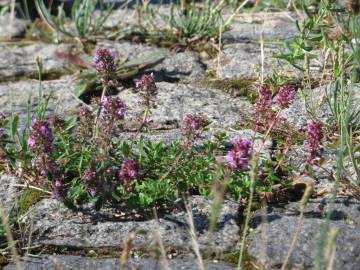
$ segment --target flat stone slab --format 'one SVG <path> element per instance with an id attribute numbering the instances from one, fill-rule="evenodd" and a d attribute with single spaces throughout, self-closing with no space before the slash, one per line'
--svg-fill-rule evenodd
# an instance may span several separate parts
<path id="1" fill-rule="evenodd" d="M 257 260 L 258 264 L 266 267 L 270 269 L 280 268 L 288 250 L 296 229 L 297 224 L 299 220 L 299 202 L 289 204 L 284 207 L 272 205 L 267 208 L 266 223 L 262 223 L 262 214 L 260 209 L 255 215 L 252 226 L 255 229 L 250 233 L 248 253 Z M 335 244 L 336 248 L 333 269 L 344 270 L 356 270 L 360 264 L 360 201 L 352 198 L 337 198 L 333 209 L 330 216 L 330 228 L 339 230 Z M 325 211 L 329 207 L 330 199 L 311 199 L 308 204 L 305 211 L 305 218 L 299 239 L 290 257 L 289 264 L 293 269 L 313 269 L 318 247 L 319 235 L 321 227 L 325 220 Z M 264 241 L 262 235 L 267 234 Z M 327 242 L 329 234 L 327 234 Z"/>
<path id="2" fill-rule="evenodd" d="M 165 82 L 157 82 L 158 92 L 158 96 L 156 100 L 157 108 L 153 110 L 150 118 L 153 122 L 151 128 L 154 130 L 164 130 L 179 129 L 185 115 L 189 113 L 204 113 L 212 123 L 209 126 L 209 133 L 213 134 L 218 131 L 228 131 L 232 127 L 240 123 L 244 123 L 253 112 L 253 107 L 250 102 L 239 98 L 234 98 L 220 90 L 209 89 L 205 88 L 199 88 L 194 86 L 182 84 L 173 84 Z M 142 106 L 139 106 L 140 99 L 138 94 L 130 89 L 121 92 L 119 95 L 125 102 L 129 106 L 129 110 L 125 118 L 131 121 L 138 122 L 137 117 L 142 110 Z"/>
<path id="3" fill-rule="evenodd" d="M 37 257 L 28 257 L 22 258 L 21 266 L 25 269 L 30 270 L 56 270 L 60 269 L 69 270 L 92 270 L 96 269 L 111 270 L 132 270 L 136 269 L 140 270 L 144 269 L 149 270 L 167 270 L 164 267 L 162 262 L 147 258 L 135 259 L 130 259 L 125 267 L 121 267 L 120 258 L 107 258 L 101 259 L 77 256 L 55 255 L 42 255 Z M 173 259 L 168 261 L 169 269 L 178 270 L 195 270 L 200 269 L 197 264 L 197 261 L 193 259 Z M 222 263 L 209 262 L 205 262 L 208 270 L 231 270 L 235 268 Z M 4 268 L 4 270 L 14 270 L 16 269 L 15 265 L 9 265 Z"/>
<path id="4" fill-rule="evenodd" d="M 3 39 L 10 39 L 16 37 L 21 37 L 25 32 L 26 28 L 29 23 L 28 21 L 16 17 L 13 19 L 13 23 L 14 24 L 10 25 L 11 18 L 10 20 L 10 15 L 8 12 L 7 14 L 1 15 L 0 18 L 0 40 Z"/>
<path id="5" fill-rule="evenodd" d="M 232 44 L 224 45 L 220 60 L 221 59 L 219 67 L 218 68 L 217 59 L 211 60 L 206 63 L 211 70 L 218 71 L 217 79 L 229 79 L 252 78 L 259 78 L 261 73 L 261 67 L 262 63 L 261 54 L 261 49 L 260 44 L 254 43 L 236 43 Z M 285 70 L 291 74 L 296 73 L 296 70 L 291 66 L 285 62 L 273 58 L 274 55 L 280 53 L 281 47 L 277 45 L 270 45 L 266 44 L 264 47 L 264 77 L 272 75 L 274 70 L 281 71 Z"/>
<path id="6" fill-rule="evenodd" d="M 38 72 L 36 61 L 37 56 L 42 59 L 43 67 L 43 73 L 49 73 L 62 70 L 64 68 L 68 67 L 69 64 L 57 57 L 57 53 L 68 53 L 71 49 L 70 45 L 64 44 L 45 44 L 38 43 L 24 46 L 18 46 L 0 45 L 0 81 L 15 79 L 19 77 L 36 76 Z"/>
<path id="7" fill-rule="evenodd" d="M 97 48 L 106 48 L 118 54 L 119 60 L 130 60 L 136 58 L 148 56 L 155 55 L 163 56 L 163 60 L 148 68 L 146 72 L 154 71 L 158 80 L 179 80 L 181 79 L 190 81 L 195 80 L 199 80 L 205 77 L 205 66 L 200 61 L 197 55 L 192 52 L 185 52 L 177 53 L 169 51 L 168 49 L 139 44 L 135 44 L 128 42 L 117 42 L 105 41 L 97 43 Z"/>
<path id="8" fill-rule="evenodd" d="M 294 38 L 297 32 L 297 28 L 295 23 L 297 18 L 297 14 L 290 12 L 259 12 L 257 13 L 244 13 L 236 15 L 232 21 L 230 30 L 224 33 L 223 36 L 224 41 L 231 42 L 252 41 L 256 41 L 260 40 L 260 33 L 263 31 L 264 40 L 289 40 Z"/>
<path id="9" fill-rule="evenodd" d="M 329 89 L 329 85 L 324 85 L 313 89 L 305 90 L 302 95 L 298 94 L 293 104 L 287 109 L 282 112 L 282 116 L 286 118 L 289 123 L 298 128 L 302 129 L 306 127 L 307 123 L 311 118 L 309 112 L 315 116 L 318 119 L 324 122 L 328 122 L 331 116 L 331 112 L 327 100 L 327 92 L 330 93 Z M 359 92 L 360 88 L 360 84 L 354 84 L 354 94 L 353 99 L 355 100 L 355 104 L 360 101 L 360 96 Z M 355 111 L 357 106 L 354 106 Z"/>
<path id="10" fill-rule="evenodd" d="M 16 185 L 21 183 L 20 179 L 16 177 L 7 175 L 5 174 L 1 174 L 0 177 L 0 200 L 5 210 L 8 211 L 13 207 L 15 203 L 17 198 L 18 198 L 20 189 Z"/>
<path id="11" fill-rule="evenodd" d="M 31 111 L 34 112 L 38 103 L 38 92 L 39 82 L 36 80 L 26 80 L 24 81 L 0 83 L 0 112 L 11 114 L 11 112 L 18 113 L 23 125 L 27 114 L 28 101 L 30 96 L 33 103 Z M 43 92 L 46 97 L 51 94 L 48 109 L 49 116 L 53 116 L 54 112 L 64 116 L 73 109 L 77 107 L 80 103 L 73 94 L 74 85 L 71 79 L 66 79 L 49 81 L 43 81 L 42 84 Z"/>
<path id="12" fill-rule="evenodd" d="M 58 201 L 51 199 L 44 199 L 30 209 L 27 222 L 33 221 L 33 243 L 53 247 L 82 250 L 83 249 L 121 250 L 131 233 L 135 233 L 133 244 L 133 249 L 146 252 L 150 251 L 155 242 L 155 231 L 159 231 L 166 251 L 181 254 L 188 254 L 193 252 L 191 238 L 187 221 L 187 215 L 181 203 L 175 206 L 173 210 L 159 217 L 159 230 L 155 219 L 138 219 L 122 216 L 114 209 L 103 209 L 99 212 L 88 210 L 80 212 L 73 212 Z M 192 206 L 195 228 L 201 252 L 215 255 L 235 251 L 239 240 L 238 213 L 239 204 L 229 201 L 224 201 L 215 233 L 209 233 L 209 219 L 211 211 L 212 202 L 200 196 L 192 196 L 189 200 Z"/>

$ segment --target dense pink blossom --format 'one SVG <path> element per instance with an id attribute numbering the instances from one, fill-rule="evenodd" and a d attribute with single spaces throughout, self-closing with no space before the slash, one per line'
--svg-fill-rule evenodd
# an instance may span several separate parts
<path id="1" fill-rule="evenodd" d="M 307 128 L 307 141 L 306 150 L 308 153 L 307 162 L 310 164 L 316 164 L 317 162 L 317 158 L 321 156 L 321 148 L 323 136 L 322 125 L 321 123 L 314 121 L 312 121 L 308 123 Z"/>
<path id="2" fill-rule="evenodd" d="M 52 152 L 54 148 L 53 143 L 54 138 L 51 130 L 49 121 L 43 120 L 39 120 L 35 119 L 32 123 L 28 140 L 28 144 L 31 152 L 36 155 L 39 155 L 48 154 Z"/>
<path id="3" fill-rule="evenodd" d="M 127 111 L 127 107 L 120 97 L 116 96 L 105 96 L 101 102 L 101 116 L 103 120 L 110 121 L 114 121 L 123 120 L 126 112 Z"/>
<path id="4" fill-rule="evenodd" d="M 143 105 L 147 107 L 147 108 L 154 107 L 155 107 L 155 101 L 154 101 L 158 93 L 157 88 L 155 81 L 155 77 L 153 73 L 152 73 L 148 75 L 146 75 L 146 74 L 142 76 L 140 80 L 135 80 L 135 84 L 136 88 L 141 96 Z"/>
<path id="5" fill-rule="evenodd" d="M 190 113 L 185 116 L 183 121 L 182 124 L 182 133 L 183 135 L 186 139 L 186 144 L 189 146 L 195 142 L 195 140 L 199 138 L 207 125 L 208 125 L 208 118 L 203 115 L 194 113 Z"/>
<path id="6" fill-rule="evenodd" d="M 30 130 L 28 141 L 28 145 L 31 153 L 35 156 L 34 166 L 39 173 L 40 177 L 47 180 L 52 181 L 52 189 L 53 187 L 52 196 L 55 198 L 62 200 L 64 199 L 66 190 L 64 182 L 64 178 L 59 169 L 52 155 L 55 148 L 53 143 L 54 137 L 50 126 L 50 122 L 46 120 L 39 120 L 35 119 L 32 123 Z"/>
<path id="7" fill-rule="evenodd" d="M 282 109 L 290 108 L 288 107 L 294 102 L 296 94 L 295 88 L 293 86 L 287 85 L 285 85 L 280 87 L 279 91 L 274 100 L 281 108 Z"/>
<path id="8" fill-rule="evenodd" d="M 120 172 L 119 171 L 119 176 L 126 191 L 131 191 L 131 182 L 139 177 L 139 167 L 136 161 L 132 160 L 126 160 L 124 161 L 123 161 Z"/>
<path id="9" fill-rule="evenodd" d="M 93 64 L 98 72 L 102 74 L 110 74 L 116 71 L 115 57 L 113 55 L 108 49 L 104 48 L 99 48 L 101 49 L 97 49 L 94 55 L 93 62 Z"/>
<path id="10" fill-rule="evenodd" d="M 241 139 L 241 138 L 237 136 L 232 141 L 232 142 L 234 146 L 232 150 L 228 152 L 227 156 L 227 164 L 229 169 L 231 170 L 242 169 L 246 169 L 252 156 L 252 142 L 248 140 Z"/>
<path id="11" fill-rule="evenodd" d="M 272 106 L 274 103 L 271 91 L 268 86 L 264 85 L 261 85 L 258 90 L 259 94 L 259 96 L 257 100 L 255 105 L 256 107 L 256 115 L 257 117 L 256 122 L 257 126 L 264 127 L 269 126 L 271 122 L 275 119 L 276 113 L 273 108 Z"/>

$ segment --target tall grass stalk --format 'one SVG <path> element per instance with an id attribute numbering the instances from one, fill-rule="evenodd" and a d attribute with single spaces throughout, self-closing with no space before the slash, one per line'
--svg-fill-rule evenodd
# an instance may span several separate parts
<path id="1" fill-rule="evenodd" d="M 257 177 L 258 157 L 256 153 L 252 158 L 250 162 L 251 166 L 250 173 L 250 192 L 248 202 L 248 206 L 247 206 L 245 223 L 243 228 L 242 237 L 239 256 L 237 268 L 237 270 L 240 270 L 241 268 L 242 263 L 245 249 L 246 238 L 250 220 L 251 209 L 254 195 L 255 185 Z"/>
<path id="2" fill-rule="evenodd" d="M 285 270 L 287 266 L 290 257 L 298 241 L 304 221 L 304 214 L 307 203 L 309 199 L 313 192 L 314 186 L 314 184 L 315 183 L 311 182 L 307 184 L 306 189 L 302 197 L 302 199 L 300 203 L 300 214 L 298 224 L 290 246 L 284 260 L 281 270 Z"/>
<path id="3" fill-rule="evenodd" d="M 13 260 L 15 264 L 16 269 L 18 270 L 22 270 L 22 268 L 20 264 L 19 257 L 16 247 L 16 244 L 13 237 L 11 230 L 9 226 L 8 219 L 8 214 L 4 207 L 2 202 L 0 200 L 0 217 L 5 230 L 7 241 L 11 251 Z"/>
<path id="4" fill-rule="evenodd" d="M 158 218 L 156 209 L 154 207 L 153 212 L 156 221 L 156 225 L 155 238 L 156 242 L 158 245 L 160 250 L 161 256 L 160 261 L 161 259 L 162 265 L 164 270 L 171 270 L 167 259 L 166 254 L 165 248 L 161 237 L 160 230 L 160 222 Z"/>
<path id="5" fill-rule="evenodd" d="M 191 238 L 192 242 L 192 246 L 196 256 L 198 265 L 200 270 L 204 270 L 206 269 L 204 263 L 202 256 L 201 257 L 200 246 L 197 237 L 194 223 L 193 216 L 191 208 L 191 205 L 185 199 L 185 205 L 187 216 L 187 220 L 189 227 L 189 231 Z"/>

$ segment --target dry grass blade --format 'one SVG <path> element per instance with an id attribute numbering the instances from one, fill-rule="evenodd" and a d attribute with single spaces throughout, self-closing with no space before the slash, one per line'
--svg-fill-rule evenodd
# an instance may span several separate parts
<path id="1" fill-rule="evenodd" d="M 133 231 L 129 236 L 124 245 L 123 250 L 122 252 L 120 261 L 121 269 L 125 268 L 127 264 L 130 257 L 130 255 L 133 245 L 133 241 L 135 238 L 135 234 Z"/>
<path id="2" fill-rule="evenodd" d="M 289 249 L 282 266 L 280 270 L 285 270 L 288 263 L 290 257 L 294 249 L 300 235 L 302 226 L 304 221 L 304 213 L 306 205 L 309 199 L 313 192 L 314 188 L 314 184 L 315 183 L 312 182 L 308 183 L 300 204 L 300 212 L 299 221 L 292 241 Z"/>
<path id="3" fill-rule="evenodd" d="M 162 265 L 164 270 L 171 270 L 171 269 L 168 262 L 166 257 L 166 253 L 161 236 L 160 231 L 160 223 L 157 214 L 156 209 L 153 210 L 156 223 L 155 240 L 159 247 L 161 255 L 161 259 Z"/>
<path id="4" fill-rule="evenodd" d="M 335 256 L 336 244 L 336 240 L 338 232 L 338 229 L 332 229 L 330 232 L 330 236 L 328 240 L 327 248 L 326 252 L 326 256 L 327 270 L 332 270 L 333 268 L 333 264 Z"/>
<path id="5" fill-rule="evenodd" d="M 10 248 L 13 258 L 14 263 L 17 270 L 21 270 L 22 268 L 20 264 L 19 257 L 18 253 L 15 246 L 15 242 L 8 223 L 8 214 L 4 207 L 3 206 L 2 202 L 0 200 L 0 217 L 2 222 L 5 229 L 7 241 L 8 241 L 8 245 Z"/>
<path id="6" fill-rule="evenodd" d="M 196 233 L 194 223 L 193 216 L 192 212 L 191 207 L 187 201 L 185 201 L 185 206 L 187 214 L 187 220 L 189 227 L 189 232 L 191 236 L 192 243 L 193 249 L 195 253 L 199 267 L 200 270 L 204 270 L 206 269 L 200 252 L 200 248 Z"/>

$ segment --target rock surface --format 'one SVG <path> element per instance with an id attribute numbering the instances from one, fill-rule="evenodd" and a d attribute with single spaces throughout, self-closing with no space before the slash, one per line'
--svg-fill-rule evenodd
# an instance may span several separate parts
<path id="1" fill-rule="evenodd" d="M 249 236 L 249 246 L 248 251 L 250 256 L 254 257 L 260 265 L 265 265 L 270 269 L 276 269 L 280 268 L 293 238 L 299 218 L 299 203 L 291 203 L 283 207 L 274 205 L 267 208 L 266 223 L 261 223 L 262 219 L 262 214 L 260 209 L 255 215 L 252 225 L 254 229 Z M 352 198 L 339 198 L 335 199 L 335 204 L 330 216 L 330 228 L 338 230 L 334 260 L 334 269 L 341 270 L 356 270 L 360 264 L 360 201 Z M 289 264 L 294 269 L 313 269 L 316 254 L 318 250 L 319 236 L 321 227 L 325 220 L 325 214 L 330 204 L 330 199 L 312 199 L 308 204 L 305 211 L 305 219 L 301 231 L 300 237 L 290 257 Z M 329 234 L 327 234 L 325 242 L 329 239 Z M 265 234 L 265 239 L 261 236 Z"/>
<path id="2" fill-rule="evenodd" d="M 154 71 L 158 80 L 169 80 L 171 81 L 183 79 L 190 80 L 199 80 L 205 77 L 205 68 L 195 53 L 191 52 L 187 52 L 179 53 L 171 52 L 167 49 L 139 44 L 134 44 L 127 42 L 121 42 L 119 43 L 106 41 L 97 43 L 97 48 L 107 48 L 116 53 L 121 60 L 131 60 L 137 58 L 159 56 L 163 58 L 163 59 L 151 67 L 148 68 L 146 72 Z"/>
<path id="3" fill-rule="evenodd" d="M 8 211 L 13 207 L 19 195 L 19 187 L 14 186 L 21 183 L 19 179 L 19 178 L 12 176 L 7 175 L 3 174 L 5 175 L 0 175 L 0 200 L 5 210 Z"/>
<path id="4" fill-rule="evenodd" d="M 68 63 L 58 58 L 56 53 L 70 53 L 71 47 L 66 44 L 44 44 L 39 43 L 35 44 L 22 46 L 14 46 L 0 45 L 0 81 L 15 79 L 19 77 L 36 76 L 38 72 L 36 61 L 37 56 L 42 59 L 43 67 L 43 73 L 49 73 L 61 70 L 68 67 Z"/>
<path id="5" fill-rule="evenodd" d="M 287 109 L 283 111 L 282 116 L 286 118 L 289 123 L 296 127 L 300 128 L 304 128 L 309 120 L 311 119 L 311 115 L 315 116 L 319 120 L 325 123 L 331 123 L 332 119 L 331 112 L 327 101 L 328 93 L 330 93 L 330 85 L 326 85 L 315 88 L 316 89 L 305 90 L 302 94 L 298 93 L 297 97 L 292 105 Z M 354 104 L 358 103 L 360 99 L 360 84 L 355 84 L 354 89 L 354 97 L 353 95 Z M 356 111 L 356 105 L 352 108 Z"/>
<path id="6" fill-rule="evenodd" d="M 9 113 L 13 112 L 19 114 L 22 123 L 23 125 L 27 114 L 28 101 L 30 96 L 32 97 L 32 106 L 31 111 L 34 112 L 38 103 L 38 92 L 39 82 L 36 80 L 24 80 L 26 81 L 10 82 L 0 84 L 0 112 Z M 60 80 L 46 81 L 42 82 L 43 93 L 47 98 L 51 93 L 51 97 L 49 101 L 48 111 L 49 115 L 53 115 L 55 112 L 63 116 L 64 116 L 78 105 L 79 105 L 79 101 L 75 98 L 73 94 L 74 85 L 70 79 L 62 79 Z"/>
<path id="7" fill-rule="evenodd" d="M 135 269 L 142 270 L 144 269 L 149 270 L 166 270 L 163 265 L 162 262 L 151 259 L 141 258 L 143 259 L 130 259 L 125 267 L 121 267 L 120 260 L 112 258 L 100 259 L 76 256 L 52 255 L 43 255 L 33 258 L 24 258 L 21 264 L 24 269 L 31 270 L 59 270 L 57 269 L 75 270 L 79 269 L 84 270 L 92 270 L 96 269 L 111 270 L 131 270 Z M 174 259 L 167 262 L 171 270 L 193 270 L 200 269 L 197 265 L 197 261 L 193 259 Z M 206 264 L 209 270 L 229 270 L 236 269 L 222 263 L 206 262 Z M 4 270 L 14 270 L 17 268 L 13 265 L 9 265 L 4 268 Z"/>
<path id="8" fill-rule="evenodd" d="M 223 39 L 228 42 L 255 41 L 260 40 L 260 34 L 263 30 L 263 36 L 265 40 L 288 40 L 294 38 L 297 32 L 297 30 L 295 22 L 297 18 L 296 14 L 289 12 L 260 12 L 258 13 L 247 13 L 239 14 L 235 16 L 231 26 L 230 30 L 223 34 Z"/>
<path id="9" fill-rule="evenodd" d="M 28 21 L 15 17 L 13 20 L 13 24 L 11 26 L 10 23 L 10 14 L 0 15 L 0 39 L 10 39 L 16 37 L 21 37 L 25 32 L 26 28 L 28 24 Z"/>
<path id="10" fill-rule="evenodd" d="M 186 114 L 195 112 L 205 114 L 212 123 L 209 126 L 209 134 L 211 135 L 219 131 L 228 131 L 233 126 L 246 121 L 253 110 L 251 104 L 247 101 L 237 98 L 233 98 L 219 90 L 199 88 L 190 85 L 178 84 L 173 84 L 165 82 L 161 82 L 157 84 L 158 89 L 157 108 L 153 110 L 151 117 L 152 123 L 152 129 L 157 130 L 162 130 L 179 129 L 183 118 Z M 119 94 L 130 108 L 127 115 L 128 119 L 136 121 L 138 115 L 142 109 L 139 105 L 140 100 L 138 95 L 129 89 Z"/>
<path id="11" fill-rule="evenodd" d="M 217 60 L 212 60 L 207 63 L 209 67 L 214 70 L 219 70 L 218 75 L 218 79 L 228 79 L 251 78 L 259 78 L 261 70 L 261 51 L 260 44 L 233 43 L 235 44 L 229 44 L 224 46 L 221 58 L 220 68 L 217 67 Z M 294 68 L 285 62 L 273 58 L 274 55 L 278 54 L 281 50 L 279 46 L 271 45 L 264 45 L 264 76 L 272 75 L 274 71 L 285 71 L 289 74 L 296 74 Z"/>
<path id="12" fill-rule="evenodd" d="M 122 216 L 113 209 L 105 209 L 97 213 L 89 210 L 76 213 L 68 209 L 58 201 L 51 199 L 45 199 L 34 206 L 29 212 L 28 221 L 33 220 L 34 237 L 32 243 L 48 246 L 75 249 L 90 249 L 94 250 L 104 248 L 108 250 L 121 250 L 132 232 L 136 234 L 133 244 L 134 250 L 149 251 L 155 243 L 154 232 L 159 231 L 165 248 L 169 252 L 176 252 L 182 254 L 192 253 L 192 243 L 183 206 L 177 205 L 173 211 L 159 217 L 160 227 L 158 231 L 157 222 L 153 219 L 141 219 L 137 221 L 130 217 Z M 234 251 L 237 245 L 239 229 L 238 224 L 238 204 L 228 201 L 224 202 L 218 221 L 217 228 L 214 233 L 209 233 L 209 220 L 212 202 L 200 196 L 192 196 L 190 201 L 194 218 L 194 222 L 200 248 L 203 252 L 213 254 L 220 254 Z"/>

